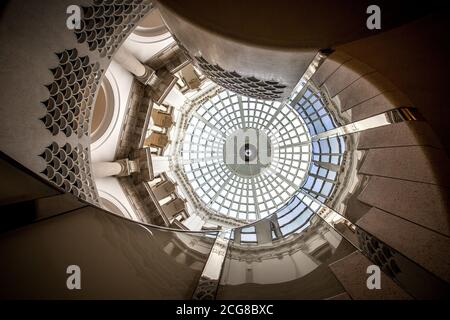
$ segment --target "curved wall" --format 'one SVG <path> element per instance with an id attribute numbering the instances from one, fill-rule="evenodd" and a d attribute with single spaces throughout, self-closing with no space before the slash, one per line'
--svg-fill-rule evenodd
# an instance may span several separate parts
<path id="1" fill-rule="evenodd" d="M 91 207 L 85 207 L 72 212 L 27 226 L 0 236 L 0 251 L 3 261 L 0 267 L 0 298 L 5 299 L 190 299 L 199 279 L 203 267 L 207 259 L 207 254 L 187 246 L 186 243 L 193 242 L 209 251 L 213 244 L 214 239 L 194 234 L 182 234 L 143 226 L 106 213 L 99 209 Z M 81 271 L 81 290 L 68 290 L 66 284 L 68 276 L 65 271 L 69 265 L 78 265 Z M 17 285 L 26 282 L 26 286 Z"/>
<path id="2" fill-rule="evenodd" d="M 301 48 L 328 48 L 375 34 L 380 31 L 368 30 L 366 26 L 366 20 L 369 15 L 365 13 L 368 6 L 374 4 L 373 1 L 364 0 L 355 2 L 334 0 L 320 0 L 314 1 L 302 0 L 277 2 L 275 7 L 272 0 L 220 1 L 198 0 L 193 3 L 181 0 L 158 0 L 161 5 L 194 24 L 217 35 L 256 46 L 268 47 Z M 412 6 L 406 1 L 381 1 L 375 3 L 381 7 L 382 15 L 382 31 L 390 29 L 424 15 L 435 7 L 438 2 L 434 2 L 425 8 L 421 6 Z"/>
<path id="3" fill-rule="evenodd" d="M 450 184 L 449 160 L 441 143 L 429 124 L 420 118 L 416 121 L 404 121 L 367 130 L 353 134 L 358 152 L 362 154 L 356 161 L 356 187 L 346 189 L 347 194 L 339 208 L 334 208 L 362 229 L 370 233 L 442 279 L 448 281 L 450 273 L 448 256 L 441 253 L 450 250 L 450 205 L 448 199 L 448 188 Z M 407 96 L 375 69 L 342 51 L 338 50 L 329 56 L 312 77 L 312 81 L 329 95 L 340 112 L 347 114 L 349 119 L 356 121 L 391 110 L 404 107 L 416 107 Z"/>
<path id="4" fill-rule="evenodd" d="M 255 45 L 249 42 L 242 42 L 235 39 L 223 36 L 190 21 L 170 7 L 165 6 L 165 2 L 160 2 L 159 7 L 164 20 L 174 37 L 189 53 L 197 67 L 209 78 L 220 85 L 233 91 L 248 96 L 270 100 L 280 100 L 290 94 L 318 51 L 318 47 L 308 48 L 278 48 Z"/>
<path id="5" fill-rule="evenodd" d="M 98 204 L 98 196 L 90 171 L 90 161 L 89 138 L 91 114 L 99 84 L 115 50 L 132 30 L 138 19 L 142 18 L 150 8 L 149 1 L 130 1 L 128 5 L 115 5 L 111 2 L 81 0 L 76 3 L 83 6 L 83 17 L 80 30 L 69 30 L 66 26 L 66 10 L 74 1 L 49 1 L 32 3 L 25 1 L 11 1 L 5 6 L 0 25 L 0 40 L 3 44 L 0 50 L 0 58 L 4 67 L 0 75 L 2 85 L 0 117 L 9 121 L 3 121 L 0 133 L 0 144 L 3 151 L 35 172 L 41 173 L 58 186 L 93 203 Z"/>
<path id="6" fill-rule="evenodd" d="M 358 225 L 360 229 L 373 235 L 444 281 L 449 282 L 450 262 L 446 253 L 450 248 L 450 233 L 448 191 L 450 184 L 449 160 L 442 143 L 448 144 L 445 135 L 448 130 L 444 122 L 448 97 L 445 87 L 448 46 L 444 44 L 440 32 L 448 33 L 448 23 L 442 14 L 427 15 L 432 9 L 419 12 L 399 4 L 381 3 L 383 27 L 381 32 L 370 32 L 365 26 L 365 15 L 358 15 L 358 7 L 363 13 L 368 3 L 361 2 L 350 10 L 343 5 L 339 8 L 321 1 L 307 4 L 303 1 L 279 4 L 276 12 L 267 8 L 264 2 L 257 5 L 251 1 L 236 4 L 221 2 L 213 5 L 201 1 L 189 6 L 175 0 L 160 1 L 160 10 L 169 28 L 209 78 L 217 82 L 241 83 L 241 75 L 267 80 L 271 77 L 292 84 L 302 76 L 318 49 L 330 48 L 334 50 L 313 75 L 312 82 L 332 98 L 333 106 L 348 124 L 389 111 L 406 107 L 418 110 L 418 118 L 413 121 L 402 121 L 352 134 L 355 150 L 347 150 L 346 154 L 352 157 L 354 173 L 352 184 L 342 183 L 344 202 L 334 203 L 342 214 Z M 322 7 L 329 9 L 337 16 L 326 20 L 326 13 L 317 9 Z M 305 30 L 315 35 L 315 39 L 309 43 Z M 369 248 L 363 235 L 360 239 L 365 250 Z M 365 253 L 373 259 L 379 258 L 371 252 Z M 331 26 L 339 21 L 339 29 Z M 431 77 L 436 70 L 437 80 Z"/>

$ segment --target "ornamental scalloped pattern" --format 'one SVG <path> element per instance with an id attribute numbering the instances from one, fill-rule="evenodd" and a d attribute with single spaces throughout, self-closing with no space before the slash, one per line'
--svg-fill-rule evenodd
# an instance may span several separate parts
<path id="1" fill-rule="evenodd" d="M 195 57 L 196 64 L 202 71 L 206 77 L 223 87 L 239 94 L 259 99 L 270 100 L 278 100 L 282 98 L 282 95 L 286 86 L 276 81 L 263 81 L 253 77 L 246 77 L 242 76 L 235 71 L 229 72 L 225 70 L 218 65 L 212 65 L 202 57 Z"/>
<path id="2" fill-rule="evenodd" d="M 145 16 L 152 7 L 150 0 L 94 0 L 92 6 L 82 7 L 83 17 L 81 21 L 80 29 L 75 31 L 76 38 L 79 43 L 87 43 L 91 51 L 97 50 L 101 57 L 106 57 L 111 58 L 117 48 L 133 29 L 139 20 Z"/>
<path id="3" fill-rule="evenodd" d="M 61 132 L 68 138 L 74 133 L 80 138 L 89 134 L 89 121 L 96 91 L 101 76 L 103 72 L 99 67 L 99 63 L 91 64 L 88 56 L 79 56 L 77 49 L 70 49 L 56 54 L 59 60 L 59 65 L 51 70 L 53 75 L 54 81 L 46 86 L 49 92 L 50 97 L 43 102 L 47 112 L 44 117 L 40 119 L 48 130 L 55 136 Z"/>
<path id="4" fill-rule="evenodd" d="M 74 148 L 68 143 L 61 147 L 56 142 L 52 142 L 49 146 L 46 147 L 43 153 L 39 155 L 46 163 L 46 167 L 41 173 L 45 175 L 52 183 L 79 198 L 83 200 L 88 201 L 94 204 L 98 204 L 98 199 L 97 194 L 90 170 L 88 148 L 83 148 L 80 143 Z"/>
<path id="5" fill-rule="evenodd" d="M 215 300 L 215 296 L 217 291 L 218 285 L 218 280 L 215 280 L 209 279 L 203 276 L 199 279 L 198 285 L 192 297 L 192 300 Z"/>
<path id="6" fill-rule="evenodd" d="M 370 235 L 362 229 L 358 228 L 357 233 L 359 243 L 363 251 L 369 258 L 373 262 L 379 266 L 383 272 L 384 272 L 392 278 L 395 278 L 401 271 L 397 264 L 395 260 L 396 251 L 374 237 Z"/>

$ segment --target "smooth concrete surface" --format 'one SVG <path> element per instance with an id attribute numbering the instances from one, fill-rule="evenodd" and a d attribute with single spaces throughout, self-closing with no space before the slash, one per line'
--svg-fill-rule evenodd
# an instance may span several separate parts
<path id="1" fill-rule="evenodd" d="M 450 97 L 448 93 L 448 79 L 450 44 L 447 40 L 450 36 L 450 22 L 447 16 L 447 10 L 440 10 L 439 12 L 394 29 L 337 47 L 338 51 L 343 51 L 349 55 L 369 65 L 388 79 L 412 101 L 411 106 L 416 107 L 429 123 L 445 146 L 448 155 L 450 151 L 450 143 L 448 137 L 448 120 L 450 116 Z"/>
<path id="2" fill-rule="evenodd" d="M 348 294 L 352 299 L 359 300 L 399 300 L 412 299 L 411 297 L 387 276 L 382 272 L 380 273 L 381 277 L 380 279 L 381 289 L 368 289 L 367 284 L 367 278 L 370 276 L 367 272 L 367 266 L 374 264 L 359 252 L 354 252 L 346 257 L 329 265 L 329 267 L 345 289 Z"/>
<path id="3" fill-rule="evenodd" d="M 406 5 L 402 2 L 386 1 L 377 1 L 378 5 L 382 7 L 382 21 L 383 25 L 381 30 L 371 30 L 366 27 L 366 21 L 369 16 L 366 12 L 368 6 L 374 4 L 372 1 L 364 0 L 353 2 L 322 0 L 311 1 L 307 0 L 283 1 L 274 2 L 269 0 L 223 1 L 198 0 L 193 2 L 182 0 L 159 0 L 158 3 L 165 8 L 169 8 L 193 23 L 212 32 L 224 37 L 258 46 L 291 48 L 330 48 L 339 44 L 376 34 L 382 32 L 426 14 L 434 8 L 433 6 L 427 7 Z M 166 22 L 166 17 L 162 11 L 163 18 Z"/>
<path id="4" fill-rule="evenodd" d="M 149 29 L 153 29 L 160 28 L 165 26 L 158 9 L 152 9 L 147 16 L 142 19 L 138 25 L 138 27 Z"/>
<path id="5" fill-rule="evenodd" d="M 0 183 L 0 205 L 6 205 L 19 202 L 37 199 L 43 197 L 47 197 L 61 194 L 61 191 L 55 188 L 45 185 L 41 182 L 31 177 L 25 172 L 21 170 L 17 170 L 13 164 L 2 157 L 0 163 L 0 174 L 1 178 Z"/>
<path id="6" fill-rule="evenodd" d="M 356 224 L 360 227 L 424 268 L 448 283 L 450 282 L 450 245 L 450 239 L 447 237 L 420 226 L 416 224 L 376 208 L 372 208 L 369 212 L 360 219 Z"/>
<path id="7" fill-rule="evenodd" d="M 352 300 L 350 296 L 346 293 L 342 293 L 327 299 L 328 300 Z"/>
<path id="8" fill-rule="evenodd" d="M 375 148 L 394 147 L 417 146 L 429 146 L 437 148 L 442 148 L 442 146 L 433 130 L 432 129 L 429 124 L 423 121 L 406 121 L 367 130 L 360 133 L 357 148 L 360 150 Z"/>
<path id="9" fill-rule="evenodd" d="M 244 42 L 222 35 L 203 27 L 189 19 L 178 9 L 185 6 L 184 2 L 177 2 L 177 10 L 165 5 L 167 2 L 161 1 L 159 8 L 163 18 L 171 32 L 183 45 L 192 57 L 203 57 L 210 65 L 217 65 L 228 72 L 236 72 L 242 77 L 254 78 L 264 81 L 275 81 L 286 87 L 279 88 L 282 97 L 286 97 L 290 94 L 313 60 L 320 47 L 297 48 L 291 47 L 286 48 L 255 45 L 250 42 Z M 213 5 L 219 7 L 226 5 L 227 1 L 216 1 Z M 198 3 L 193 3 L 188 6 L 188 10 L 198 5 Z M 243 28 L 240 33 L 245 34 L 244 29 L 248 32 L 248 28 Z M 211 6 L 206 2 L 204 6 Z M 217 16 L 217 11 L 213 14 Z M 225 13 L 221 12 L 218 16 Z"/>
<path id="10" fill-rule="evenodd" d="M 336 51 L 327 57 L 327 58 L 314 74 L 311 79 L 314 84 L 323 89 L 329 94 L 333 101 L 341 112 L 350 111 L 351 121 L 357 121 L 400 107 L 410 106 L 412 105 L 408 98 L 402 93 L 386 78 L 369 66 L 341 51 Z"/>
<path id="11" fill-rule="evenodd" d="M 340 66 L 348 61 L 352 60 L 352 57 L 342 52 L 332 52 L 327 58 L 311 77 L 311 79 L 316 86 L 321 87 L 324 83 Z"/>
<path id="12" fill-rule="evenodd" d="M 48 197 L 41 198 L 34 200 L 34 205 L 36 216 L 36 220 L 38 220 L 56 215 L 61 213 L 70 211 L 78 209 L 88 205 L 79 201 L 72 194 L 64 193 L 59 195 Z"/>
<path id="13" fill-rule="evenodd" d="M 351 117 L 352 121 L 357 121 L 392 110 L 398 108 L 407 106 L 411 106 L 412 104 L 409 100 L 403 93 L 398 90 L 391 91 L 387 91 L 366 100 L 365 100 L 358 104 L 354 105 L 351 109 Z"/>
<path id="14" fill-rule="evenodd" d="M 377 72 L 371 72 L 361 77 L 352 83 L 344 89 L 339 93 L 339 97 L 341 102 L 341 111 L 345 111 L 364 101 L 372 98 L 384 92 L 394 90 L 395 88 L 392 84 L 385 79 L 382 75 Z M 346 68 L 346 65 L 342 66 Z"/>
<path id="15" fill-rule="evenodd" d="M 368 151 L 367 155 L 360 169 L 361 174 L 389 177 L 406 180 L 441 185 L 446 187 L 450 186 L 450 171 L 449 161 L 444 151 L 435 148 L 415 146 L 407 146 L 409 147 L 372 149 Z"/>
<path id="16" fill-rule="evenodd" d="M 106 213 L 99 209 L 89 207 L 29 225 L 0 235 L 0 255 L 2 259 L 0 266 L 0 297 L 11 299 L 190 299 L 196 285 L 214 239 L 188 234 L 178 235 L 174 232 L 145 228 L 140 225 Z M 65 271 L 69 265 L 78 265 L 81 270 L 81 290 L 67 290 L 66 283 L 68 276 Z M 206 248 L 205 252 L 199 252 L 189 243 L 201 244 Z"/>
<path id="17" fill-rule="evenodd" d="M 448 197 L 448 189 L 433 185 L 403 180 L 372 176 L 363 191 L 359 195 L 357 199 L 371 206 L 388 212 L 409 221 L 436 231 L 448 236 L 450 236 L 450 205 Z"/>
<path id="18" fill-rule="evenodd" d="M 346 88 L 362 77 L 368 74 L 374 73 L 373 69 L 367 65 L 357 60 L 353 59 L 344 63 L 334 72 L 330 76 L 323 85 L 327 88 L 330 97 L 333 97 L 338 94 Z"/>
<path id="19" fill-rule="evenodd" d="M 237 259 L 233 257 L 229 262 L 223 272 L 223 277 L 221 281 L 221 285 L 238 285 L 250 283 L 264 285 L 288 282 L 305 276 L 316 269 L 320 265 L 320 261 L 316 260 L 313 255 L 306 251 L 292 249 L 292 252 L 279 254 L 276 245 L 271 249 L 274 253 L 272 257 L 265 257 L 257 252 L 253 252 L 254 256 L 261 259 L 252 259 L 244 253 Z M 233 246 L 228 250 L 233 252 Z M 252 250 L 250 247 L 248 250 Z"/>

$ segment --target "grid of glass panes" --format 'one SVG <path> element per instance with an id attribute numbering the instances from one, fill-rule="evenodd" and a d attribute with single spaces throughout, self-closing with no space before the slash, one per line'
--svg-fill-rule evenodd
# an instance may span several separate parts
<path id="1" fill-rule="evenodd" d="M 309 220 L 312 215 L 320 209 L 320 205 L 313 201 L 311 198 L 304 194 L 299 193 L 291 199 L 289 203 L 279 210 L 276 213 L 280 230 L 283 236 L 285 236 L 291 233 L 298 233 L 305 229 L 309 224 Z"/>
<path id="2" fill-rule="evenodd" d="M 308 128 L 311 136 L 330 130 L 337 127 L 333 118 L 327 109 L 321 97 L 319 92 L 315 92 L 310 86 L 305 91 L 304 95 L 300 99 L 294 107 L 300 114 Z"/>
<path id="3" fill-rule="evenodd" d="M 312 161 L 320 162 L 325 163 L 330 163 L 336 165 L 340 165 L 342 161 L 342 157 L 345 150 L 345 141 L 343 136 L 331 136 L 333 137 L 324 138 L 317 141 L 312 142 Z"/>
<path id="4" fill-rule="evenodd" d="M 223 184 L 227 181 L 231 174 L 221 160 L 210 160 L 209 161 L 184 164 L 184 171 L 193 189 L 197 195 L 205 204 L 209 204 L 211 201 L 220 190 Z"/>
<path id="5" fill-rule="evenodd" d="M 235 230 L 233 229 L 230 230 L 224 231 L 223 230 L 222 234 L 224 238 L 230 240 L 234 240 L 234 238 Z"/>
<path id="6" fill-rule="evenodd" d="M 253 221 L 257 219 L 257 210 L 254 201 L 254 191 L 251 187 L 251 179 L 238 176 L 230 173 L 230 174 L 227 180 L 222 182 L 223 186 L 211 204 L 212 209 L 219 213 L 240 219 Z"/>
<path id="7" fill-rule="evenodd" d="M 274 212 L 288 200 L 299 188 L 307 172 L 311 150 L 309 138 L 305 127 L 298 114 L 289 106 L 273 101 L 264 101 L 237 95 L 227 90 L 223 90 L 199 106 L 194 112 L 189 122 L 183 142 L 182 155 L 184 162 L 184 171 L 194 191 L 204 204 L 219 213 L 240 219 L 250 221 L 265 217 Z M 231 173 L 223 163 L 223 147 L 226 136 L 240 128 L 254 128 L 262 130 L 269 136 L 272 147 L 272 160 L 270 168 L 257 177 L 241 177 Z M 202 164 L 209 168 L 201 168 Z"/>
<path id="8" fill-rule="evenodd" d="M 314 197 L 321 202 L 325 203 L 332 193 L 337 180 L 337 171 L 331 169 L 332 167 L 325 164 L 340 165 L 342 161 L 343 154 L 345 150 L 345 145 L 344 138 L 340 136 L 338 137 L 334 136 L 315 141 L 312 143 L 313 155 L 313 159 L 309 169 L 308 176 L 302 188 L 306 192 Z"/>
<path id="9" fill-rule="evenodd" d="M 280 231 L 283 237 L 293 233 L 300 233 L 309 226 L 310 219 L 322 206 L 318 203 L 313 201 L 311 197 L 303 193 L 299 193 L 290 199 L 288 203 L 276 212 L 276 214 Z M 241 233 L 241 243 L 256 243 L 258 239 L 255 226 L 248 226 L 240 229 Z M 272 240 L 277 239 L 276 233 L 271 227 Z"/>
<path id="10" fill-rule="evenodd" d="M 256 230 L 255 226 L 248 226 L 250 227 L 245 227 L 240 229 L 241 234 L 240 236 L 241 240 L 240 238 L 241 243 L 257 243 L 257 237 Z"/>
<path id="11" fill-rule="evenodd" d="M 221 132 L 215 128 L 211 127 L 200 118 L 194 115 L 191 119 L 187 128 L 183 142 L 181 153 L 183 160 L 187 160 L 196 161 L 203 160 L 207 162 L 211 159 L 223 158 L 223 147 L 225 139 Z"/>
<path id="12" fill-rule="evenodd" d="M 272 161 L 269 170 L 265 171 L 260 177 L 255 178 L 255 183 L 257 186 L 257 197 L 261 218 L 271 214 L 291 197 L 301 184 L 306 174 L 309 162 L 310 146 L 309 139 L 304 126 L 296 113 L 288 106 L 284 104 L 280 104 L 278 108 L 270 120 L 265 129 L 272 143 Z"/>
<path id="13" fill-rule="evenodd" d="M 277 111 L 280 107 L 281 103 L 276 101 L 269 101 L 259 100 L 252 98 L 241 96 L 242 103 L 243 107 L 243 112 L 242 116 L 243 124 L 242 122 L 243 127 L 248 128 L 263 129 L 267 129 L 273 116 L 277 113 Z"/>

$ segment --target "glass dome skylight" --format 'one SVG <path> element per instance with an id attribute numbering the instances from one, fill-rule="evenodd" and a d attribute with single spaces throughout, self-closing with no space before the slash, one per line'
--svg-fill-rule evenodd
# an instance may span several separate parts
<path id="1" fill-rule="evenodd" d="M 274 101 L 259 100 L 239 95 L 227 90 L 222 90 L 202 103 L 198 104 L 189 115 L 188 122 L 181 146 L 182 170 L 195 195 L 205 207 L 219 214 L 247 221 L 254 221 L 272 214 L 288 202 L 300 187 L 308 171 L 311 154 L 311 144 L 309 134 L 298 112 L 288 105 Z"/>

